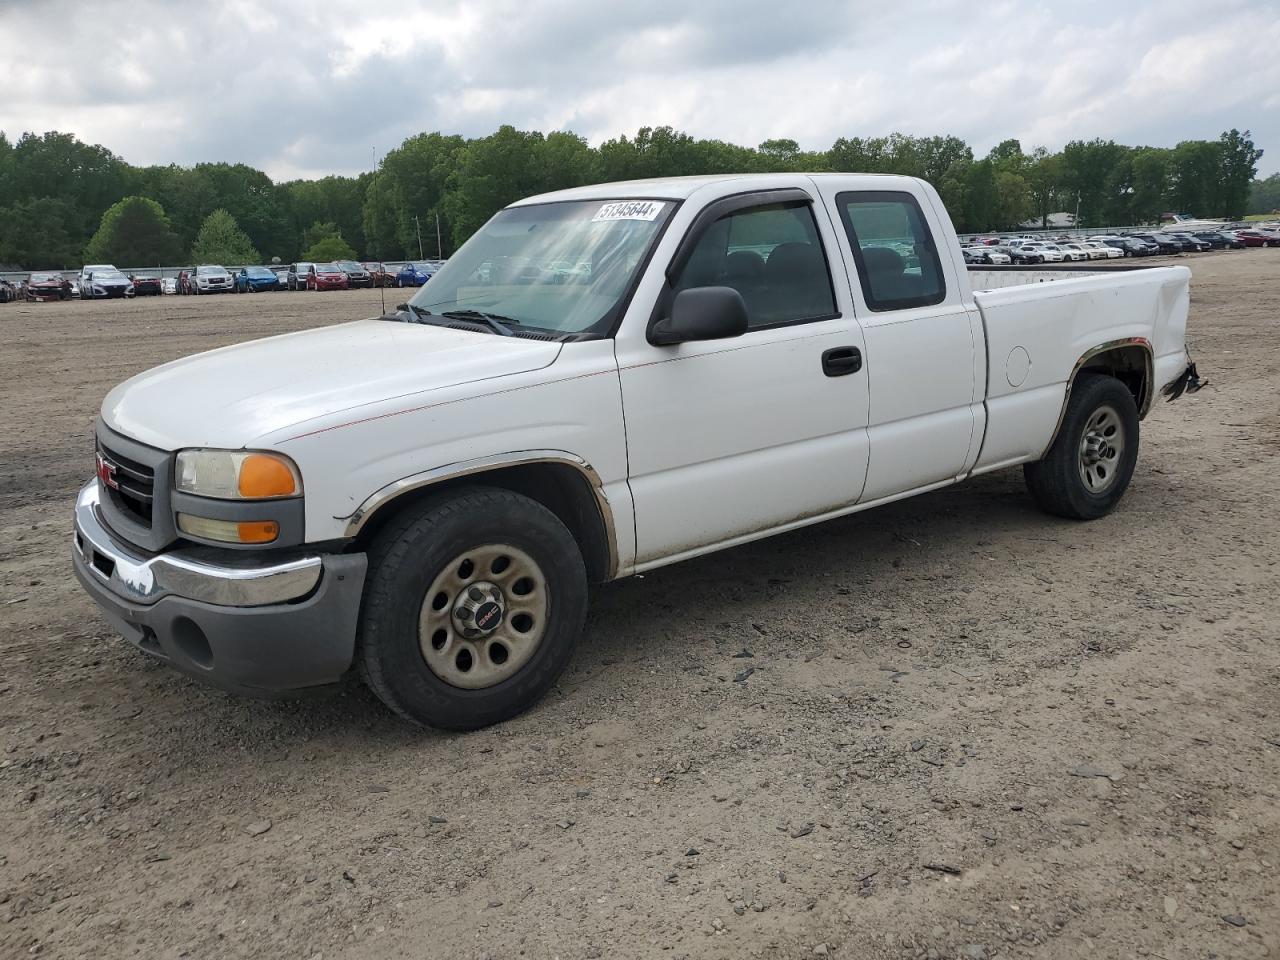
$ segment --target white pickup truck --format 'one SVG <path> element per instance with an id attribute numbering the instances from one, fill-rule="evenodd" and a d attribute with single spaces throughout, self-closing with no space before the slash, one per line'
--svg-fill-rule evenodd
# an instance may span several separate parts
<path id="1" fill-rule="evenodd" d="M 267 693 L 331 683 L 356 666 L 386 705 L 418 723 L 465 730 L 505 719 L 535 703 L 563 671 L 584 624 L 589 586 L 958 482 L 974 475 L 1022 464 L 1032 496 L 1047 512 L 1088 521 L 1108 513 L 1126 490 L 1137 458 L 1140 421 L 1158 395 L 1173 397 L 1200 386 L 1184 345 L 1190 273 L 1182 267 L 1072 273 L 1040 269 L 969 272 L 940 197 L 927 183 L 904 177 L 833 174 L 699 177 L 590 186 L 527 199 L 500 211 L 395 314 L 228 347 L 170 363 L 130 379 L 105 397 L 97 430 L 96 477 L 80 491 L 76 508 L 74 570 L 113 624 L 139 649 L 233 691 Z"/>

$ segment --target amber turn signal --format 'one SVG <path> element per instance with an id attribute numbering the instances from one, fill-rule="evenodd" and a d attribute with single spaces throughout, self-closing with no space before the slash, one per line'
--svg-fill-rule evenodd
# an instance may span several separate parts
<path id="1" fill-rule="evenodd" d="M 238 490 L 242 498 L 253 499 L 292 496 L 298 491 L 295 475 L 286 463 L 277 457 L 261 454 L 248 454 L 241 463 L 238 481 Z"/>
<path id="2" fill-rule="evenodd" d="M 247 521 L 241 522 L 211 519 L 180 513 L 177 516 L 177 524 L 180 530 L 186 534 L 208 540 L 230 543 L 261 544 L 271 543 L 276 540 L 279 534 L 279 524 L 275 521 Z"/>

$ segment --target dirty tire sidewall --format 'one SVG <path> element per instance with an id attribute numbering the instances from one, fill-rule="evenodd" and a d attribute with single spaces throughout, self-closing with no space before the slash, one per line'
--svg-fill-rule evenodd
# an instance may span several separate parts
<path id="1" fill-rule="evenodd" d="M 500 722 L 527 710 L 550 689 L 569 662 L 584 623 L 588 596 L 587 576 L 579 548 L 567 528 L 551 511 L 529 498 L 506 490 L 476 487 L 446 493 L 407 510 L 384 530 L 372 547 L 361 620 L 358 658 L 365 680 L 376 695 L 401 716 L 421 725 L 453 730 L 471 730 Z M 442 567 L 464 551 L 485 543 L 509 543 L 530 555 L 542 570 L 548 586 L 549 606 L 546 629 L 538 649 L 518 673 L 490 688 L 463 689 L 444 682 L 427 664 L 420 648 L 419 619 L 425 594 Z"/>
<path id="2" fill-rule="evenodd" d="M 1104 516 L 1112 510 L 1124 495 L 1136 466 L 1139 444 L 1139 421 L 1136 403 L 1127 386 L 1110 375 L 1081 374 L 1073 386 L 1059 433 L 1044 460 L 1024 465 L 1024 474 L 1029 490 L 1039 506 L 1048 513 L 1072 519 L 1091 520 Z M 1093 415 L 1103 406 L 1110 406 L 1118 413 L 1124 429 L 1125 441 L 1115 481 L 1103 492 L 1096 494 L 1089 490 L 1080 476 L 1079 465 L 1080 447 L 1086 427 Z"/>

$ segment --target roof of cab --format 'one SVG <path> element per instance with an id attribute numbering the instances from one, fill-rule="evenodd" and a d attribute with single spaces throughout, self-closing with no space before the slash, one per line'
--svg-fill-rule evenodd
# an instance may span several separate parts
<path id="1" fill-rule="evenodd" d="M 778 173 L 698 175 L 691 176 L 645 179 L 594 184 L 541 194 L 516 201 L 510 206 L 518 206 L 550 202 L 624 198 L 685 200 L 699 190 L 710 185 L 738 182 L 747 190 L 756 182 L 764 186 L 779 186 L 788 181 L 796 185 L 815 179 L 827 177 L 870 176 L 906 182 L 915 178 L 889 174 L 818 173 Z"/>

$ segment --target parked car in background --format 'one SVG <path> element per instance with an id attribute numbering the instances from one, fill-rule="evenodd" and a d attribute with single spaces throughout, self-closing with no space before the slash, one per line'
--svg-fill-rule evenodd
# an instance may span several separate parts
<path id="1" fill-rule="evenodd" d="M 1131 235 L 1148 243 L 1155 244 L 1161 254 L 1183 253 L 1183 244 L 1171 236 L 1163 232 L 1156 233 L 1142 233 Z"/>
<path id="2" fill-rule="evenodd" d="M 19 297 L 19 292 L 18 285 L 4 278 L 0 278 L 0 303 L 6 303 L 16 301 Z"/>
<path id="3" fill-rule="evenodd" d="M 968 246 L 964 246 L 960 248 L 965 264 L 981 264 L 985 263 L 985 251 L 982 247 Z"/>
<path id="4" fill-rule="evenodd" d="M 434 273 L 434 269 L 427 264 L 409 262 L 400 267 L 396 275 L 396 287 L 418 287 L 426 283 Z"/>
<path id="5" fill-rule="evenodd" d="M 349 283 L 347 274 L 335 263 L 311 264 L 306 280 L 306 288 L 313 291 L 326 290 L 348 289 Z"/>
<path id="6" fill-rule="evenodd" d="M 128 279 L 133 283 L 135 296 L 161 295 L 163 291 L 163 285 L 160 277 L 149 275 L 143 275 L 131 274 Z"/>
<path id="7" fill-rule="evenodd" d="M 279 285 L 277 275 L 268 268 L 261 266 L 242 267 L 236 275 L 235 280 L 235 289 L 237 293 L 259 292 L 278 289 Z"/>
<path id="8" fill-rule="evenodd" d="M 310 262 L 298 262 L 290 265 L 288 272 L 287 286 L 288 290 L 303 290 L 308 289 L 308 276 L 315 265 Z"/>
<path id="9" fill-rule="evenodd" d="M 366 262 L 361 265 L 369 272 L 374 286 L 385 287 L 395 286 L 396 278 L 396 271 L 387 267 L 383 262 Z"/>
<path id="10" fill-rule="evenodd" d="M 81 271 L 78 290 L 80 299 L 96 299 L 134 297 L 134 287 L 127 277 L 113 265 L 86 265 Z"/>
<path id="11" fill-rule="evenodd" d="M 1242 249 L 1245 245 L 1243 241 L 1238 237 L 1234 231 L 1226 230 L 1216 232 L 1217 234 L 1224 242 L 1225 248 L 1234 249 Z"/>
<path id="12" fill-rule="evenodd" d="M 59 273 L 40 273 L 31 273 L 24 285 L 25 298 L 29 301 L 67 300 L 72 297 L 71 283 Z"/>
<path id="13" fill-rule="evenodd" d="M 1118 258 L 1123 256 L 1123 252 L 1109 246 L 1100 242 L 1089 240 L 1078 241 L 1079 246 L 1085 249 L 1089 254 L 1091 259 L 1101 259 Z"/>
<path id="14" fill-rule="evenodd" d="M 273 268 L 273 272 L 277 280 L 277 285 L 278 289 L 285 290 L 289 288 L 288 282 L 289 278 L 289 269 L 286 267 L 281 267 L 277 268 Z"/>
<path id="15" fill-rule="evenodd" d="M 235 286 L 234 279 L 226 269 L 219 265 L 197 265 L 189 275 L 189 286 L 194 294 L 209 294 L 234 292 Z"/>
<path id="16" fill-rule="evenodd" d="M 361 264 L 353 261 L 345 260 L 336 262 L 337 267 L 347 275 L 349 288 L 361 288 L 375 286 L 370 272 Z"/>
<path id="17" fill-rule="evenodd" d="M 1247 247 L 1271 247 L 1280 246 L 1280 234 L 1275 234 L 1257 229 L 1244 229 L 1236 232 L 1237 238 L 1243 241 Z"/>
<path id="18" fill-rule="evenodd" d="M 1177 232 L 1170 234 L 1176 239 L 1183 243 L 1184 250 L 1191 252 L 1206 252 L 1212 249 L 1212 244 L 1187 233 Z"/>
<path id="19" fill-rule="evenodd" d="M 1126 236 L 1112 239 L 1103 242 L 1120 250 L 1125 257 L 1149 256 L 1159 254 L 1161 250 L 1157 244 L 1143 240 L 1139 238 Z"/>
<path id="20" fill-rule="evenodd" d="M 1065 261 L 1086 261 L 1092 258 L 1090 252 L 1077 243 L 1073 242 L 1064 242 L 1059 245 L 1063 253 Z"/>
<path id="21" fill-rule="evenodd" d="M 178 278 L 168 277 L 163 279 L 162 284 L 162 292 L 166 295 L 173 295 L 178 293 Z"/>
<path id="22" fill-rule="evenodd" d="M 1012 261 L 1017 264 L 1038 264 L 1053 261 L 1059 261 L 1063 259 L 1061 253 L 1057 252 L 1051 257 L 1045 249 L 1043 244 L 1035 242 L 1026 242 L 1010 247 Z"/>

